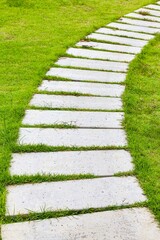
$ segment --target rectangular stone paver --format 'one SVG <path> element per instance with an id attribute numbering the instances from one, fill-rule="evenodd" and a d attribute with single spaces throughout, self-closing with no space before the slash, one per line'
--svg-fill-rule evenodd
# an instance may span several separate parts
<path id="1" fill-rule="evenodd" d="M 160 22 L 160 18 L 158 17 L 148 15 L 144 15 L 136 13 L 130 13 L 124 16 L 134 18 L 140 19 L 153 21 L 158 22 Z"/>
<path id="2" fill-rule="evenodd" d="M 57 152 L 51 152 L 31 153 L 13 154 L 13 159 L 12 157 L 10 171 L 11 175 L 25 175 L 46 174 L 50 174 L 54 175 L 61 174 L 67 175 L 78 174 L 89 174 L 87 173 L 93 174 L 97 176 L 110 176 L 120 172 L 125 172 L 133 170 L 133 164 L 130 162 L 132 161 L 129 152 L 122 150 L 108 150 L 104 151 L 79 151 Z"/>
<path id="3" fill-rule="evenodd" d="M 115 23 L 111 23 L 106 26 L 109 27 L 121 29 L 128 31 L 138 32 L 143 33 L 151 34 L 155 34 L 159 32 L 159 29 L 149 27 L 139 26 L 132 25 L 128 24 L 124 24 L 116 22 Z"/>
<path id="4" fill-rule="evenodd" d="M 105 61 L 97 60 L 93 60 L 78 58 L 70 58 L 64 57 L 66 58 L 60 58 L 56 63 L 57 65 L 62 66 L 69 67 L 84 68 L 100 70 L 112 71 L 119 72 L 126 72 L 128 68 L 128 63 L 117 62 Z"/>
<path id="5" fill-rule="evenodd" d="M 160 23 L 155 22 L 151 21 L 151 22 L 144 20 L 136 20 L 128 18 L 122 18 L 118 21 L 121 22 L 126 23 L 134 25 L 141 26 L 156 28 L 159 28 L 159 33 L 160 31 Z"/>
<path id="6" fill-rule="evenodd" d="M 89 35 L 88 34 L 87 38 L 90 39 L 103 41 L 117 43 L 128 45 L 139 47 L 144 47 L 147 43 L 147 41 L 146 40 L 142 40 L 131 38 L 120 37 L 111 35 L 103 34 L 93 33 Z"/>
<path id="7" fill-rule="evenodd" d="M 155 221 L 153 216 L 148 209 L 144 208 L 132 208 L 130 209 L 125 209 L 112 211 L 108 211 L 86 214 L 63 217 L 56 219 L 56 218 L 26 222 L 2 225 L 2 240 L 63 240 L 61 239 L 70 240 L 79 240 L 83 239 L 90 240 L 152 240 L 160 240 L 160 231 L 158 225 Z"/>
<path id="8" fill-rule="evenodd" d="M 115 84 L 108 84 L 83 82 L 78 82 L 60 81 L 51 81 L 45 80 L 41 83 L 43 84 L 37 89 L 44 91 L 55 92 L 62 92 L 60 91 L 66 92 L 70 92 L 84 94 L 89 94 L 101 96 L 105 96 L 120 97 L 124 91 L 125 87 L 121 85 Z"/>
<path id="9" fill-rule="evenodd" d="M 107 110 L 121 110 L 122 108 L 122 102 L 120 98 L 101 97 L 97 97 L 77 96 L 56 95 L 41 94 L 35 94 L 32 99 L 30 103 L 31 106 L 40 107 L 61 109 L 60 108 L 80 109 Z"/>
<path id="10" fill-rule="evenodd" d="M 141 8 L 137 10 L 134 12 L 139 12 L 137 13 L 142 12 L 146 12 L 150 14 L 151 15 L 155 16 L 160 17 L 160 11 L 148 9 L 149 8 Z"/>
<path id="11" fill-rule="evenodd" d="M 85 147 L 100 146 L 98 147 L 108 146 L 123 147 L 127 145 L 126 136 L 124 130 L 120 129 L 68 129 L 62 128 L 64 129 L 56 128 L 20 128 L 19 137 L 18 143 L 21 145 L 39 145 L 54 146 L 58 146 L 81 147 L 81 146 Z"/>
<path id="12" fill-rule="evenodd" d="M 122 82 L 125 80 L 126 76 L 126 74 L 122 73 L 110 72 L 87 70 L 83 70 L 67 68 L 51 68 L 47 73 L 46 75 L 49 76 L 60 77 L 65 78 L 76 81 L 84 81 L 109 82 Z"/>
<path id="13" fill-rule="evenodd" d="M 102 51 L 94 50 L 83 49 L 75 48 L 69 48 L 67 51 L 67 53 L 73 56 L 78 57 L 84 57 L 94 59 L 99 59 L 115 61 L 129 62 L 133 60 L 135 56 L 130 54 L 118 53 Z"/>
<path id="14" fill-rule="evenodd" d="M 146 8 L 155 9 L 156 10 L 160 10 L 160 6 L 152 4 L 150 4 L 146 6 Z"/>
<path id="15" fill-rule="evenodd" d="M 147 40 L 149 40 L 155 37 L 149 34 L 145 34 L 132 32 L 120 30 L 117 30 L 109 28 L 101 28 L 99 29 L 95 32 L 100 33 L 114 35 L 124 36 L 129 37 L 140 39 Z"/>
<path id="16" fill-rule="evenodd" d="M 128 53 L 137 54 L 141 52 L 141 48 L 140 47 L 128 46 L 116 44 L 103 43 L 90 41 L 81 41 L 76 44 L 77 47 L 83 47 L 87 48 L 88 47 L 90 48 L 103 50 L 110 51 L 120 52 L 124 53 Z"/>
<path id="17" fill-rule="evenodd" d="M 26 214 L 30 212 L 43 212 L 44 210 L 48 211 L 67 210 L 73 210 L 93 208 L 101 208 L 109 206 L 115 206 L 127 205 L 145 201 L 146 199 L 135 177 L 109 177 L 105 178 L 101 178 L 81 180 L 77 180 L 58 182 L 47 182 L 35 184 L 29 184 L 8 186 L 7 189 L 6 215 Z"/>
<path id="18" fill-rule="evenodd" d="M 63 111 L 43 110 L 27 110 L 25 116 L 23 120 L 23 124 L 32 125 L 39 124 L 52 125 L 63 124 L 76 125 L 77 127 L 81 127 L 85 128 L 89 127 L 94 128 L 122 128 L 122 124 L 121 123 L 123 119 L 123 113 L 117 112 L 102 112 L 72 111 Z"/>

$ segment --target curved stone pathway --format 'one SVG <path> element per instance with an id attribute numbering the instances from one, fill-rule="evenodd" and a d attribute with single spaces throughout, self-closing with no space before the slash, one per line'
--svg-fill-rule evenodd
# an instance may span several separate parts
<path id="1" fill-rule="evenodd" d="M 124 115 L 121 97 L 125 88 L 124 83 L 129 64 L 154 35 L 160 31 L 160 1 L 156 4 L 151 4 L 125 16 L 117 21 L 99 29 L 85 38 L 67 51 L 67 56 L 59 59 L 54 67 L 49 70 L 46 75 L 59 80 L 44 80 L 38 89 L 39 93 L 34 95 L 30 103 L 30 108 L 26 112 L 19 134 L 18 144 L 22 146 L 29 145 L 43 145 L 51 147 L 83 147 L 87 150 L 49 152 L 21 153 L 13 154 L 10 170 L 11 175 L 27 176 L 42 175 L 56 175 L 93 174 L 96 178 L 76 180 L 15 185 L 7 186 L 6 216 L 14 216 L 32 213 L 41 213 L 45 211 L 70 210 L 77 210 L 123 206 L 124 209 L 99 212 L 74 216 L 8 224 L 2 226 L 2 240 L 73 240 L 77 239 L 96 240 L 160 240 L 160 231 L 157 224 L 148 209 L 139 207 L 125 208 L 129 205 L 143 202 L 147 200 L 135 176 L 115 176 L 115 174 L 131 172 L 134 168 L 130 153 L 125 150 L 127 143 L 126 134 L 122 124 Z M 90 150 L 94 147 L 101 147 L 105 150 Z"/>

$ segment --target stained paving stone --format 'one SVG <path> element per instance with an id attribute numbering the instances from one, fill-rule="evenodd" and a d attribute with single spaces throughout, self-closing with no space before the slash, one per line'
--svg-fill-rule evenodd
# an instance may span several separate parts
<path id="1" fill-rule="evenodd" d="M 112 51 L 126 53 L 128 53 L 137 54 L 141 52 L 141 48 L 140 47 L 136 47 L 121 45 L 104 43 L 89 41 L 81 41 L 76 44 L 77 47 L 87 47 L 91 48 L 104 50 L 109 51 L 107 50 Z"/>
<path id="2" fill-rule="evenodd" d="M 131 38 L 114 36 L 105 34 L 103 34 L 93 33 L 89 35 L 85 38 L 90 39 L 103 41 L 117 43 L 128 45 L 140 47 L 144 47 L 147 43 L 147 41 L 145 40 L 140 40 Z"/>
<path id="3" fill-rule="evenodd" d="M 136 13 L 130 13 L 124 16 L 138 19 L 148 20 L 158 22 L 160 22 L 160 18 L 158 17 L 148 15 L 144 15 Z"/>
<path id="4" fill-rule="evenodd" d="M 160 17 L 160 11 L 148 9 L 149 8 L 141 8 L 137 10 L 134 12 L 139 12 L 137 13 L 142 12 L 146 12 L 150 14 L 148 15 L 152 15 L 155 16 Z"/>
<path id="5" fill-rule="evenodd" d="M 77 174 L 93 174 L 97 176 L 111 176 L 117 173 L 122 172 L 127 172 L 133 170 L 133 166 L 131 157 L 128 151 L 120 150 L 107 150 L 105 151 L 79 151 L 57 152 L 51 152 L 31 153 L 13 154 L 10 170 L 11 175 L 25 175 L 48 174 L 54 175 L 61 174 L 68 175 Z"/>
<path id="6" fill-rule="evenodd" d="M 148 8 L 156 10 L 160 10 L 160 6 L 152 4 L 150 4 L 145 7 Z"/>
<path id="7" fill-rule="evenodd" d="M 136 203 L 145 201 L 146 199 L 135 177 L 129 177 L 112 177 L 91 179 L 81 180 L 77 180 L 58 182 L 47 182 L 35 184 L 15 185 L 7 187 L 7 192 L 6 211 L 6 215 L 26 214 L 30 212 L 44 212 L 44 208 L 46 211 L 69 210 L 75 210 L 93 208 L 101 208 L 109 206 L 123 206 Z"/>
<path id="8" fill-rule="evenodd" d="M 45 80 L 41 83 L 43 84 L 37 89 L 44 91 L 55 92 L 59 91 L 58 92 L 64 91 L 62 92 L 70 92 L 84 94 L 88 94 L 104 96 L 120 97 L 124 91 L 125 87 L 121 85 L 115 84 L 110 84 L 94 83 L 78 82 L 60 81 L 51 81 Z"/>
<path id="9" fill-rule="evenodd" d="M 117 23 L 111 23 L 107 25 L 109 27 L 121 29 L 128 31 L 138 32 L 143 33 L 151 34 L 155 34 L 159 32 L 159 29 L 148 27 L 138 26 L 127 24 L 121 23 L 115 22 Z"/>
<path id="10" fill-rule="evenodd" d="M 80 109 L 84 109 L 103 110 L 121 110 L 122 108 L 122 102 L 120 98 L 101 97 L 97 97 L 77 96 L 73 96 L 57 95 L 39 94 L 35 94 L 32 99 L 30 103 L 31 106 L 49 108 L 65 108 Z"/>
<path id="11" fill-rule="evenodd" d="M 84 57 L 94 59 L 101 59 L 105 60 L 118 61 L 129 62 L 133 60 L 135 56 L 130 54 L 108 52 L 104 51 L 92 50 L 83 49 L 75 48 L 69 48 L 67 51 L 67 53 L 73 56 L 80 57 Z"/>
<path id="12" fill-rule="evenodd" d="M 75 215 L 68 217 L 61 217 L 57 219 L 55 218 L 43 220 L 39 220 L 27 222 L 2 225 L 2 240 L 11 240 L 15 239 L 20 240 L 51 240 L 64 239 L 64 235 L 66 240 L 84 239 L 89 240 L 154 240 L 160 240 L 160 230 L 158 229 L 158 225 L 155 221 L 153 216 L 147 208 L 133 208 L 131 209 L 126 209 L 111 211 L 106 211 L 102 212 L 79 215 Z"/>
<path id="13" fill-rule="evenodd" d="M 94 69 L 101 70 L 111 71 L 120 72 L 126 72 L 128 68 L 128 63 L 117 62 L 105 61 L 97 60 L 93 60 L 78 58 L 72 58 L 64 57 L 66 58 L 61 58 L 55 63 L 60 66 L 71 67 Z"/>
<path id="14" fill-rule="evenodd" d="M 46 124 L 44 125 L 66 124 L 73 125 L 79 127 L 88 128 L 122 128 L 122 124 L 121 123 L 123 119 L 123 113 L 117 112 L 102 112 L 72 111 L 63 111 L 43 110 L 27 110 L 25 116 L 23 120 L 23 124 L 30 125 Z"/>
<path id="15" fill-rule="evenodd" d="M 160 31 L 160 23 L 155 22 L 151 21 L 152 22 L 145 20 L 136 20 L 128 18 L 122 18 L 117 22 L 121 22 L 130 24 L 140 26 L 150 27 L 155 28 L 159 28 L 159 33 Z"/>
<path id="16" fill-rule="evenodd" d="M 101 147 L 102 146 L 106 146 L 123 147 L 127 145 L 126 135 L 123 129 L 118 129 L 81 129 L 49 128 L 20 128 L 19 135 L 18 144 L 23 145 L 36 145 L 57 146 L 79 147 L 88 147 L 97 146 Z"/>
<path id="17" fill-rule="evenodd" d="M 65 78 L 76 81 L 87 81 L 106 82 L 122 82 L 125 80 L 126 76 L 127 75 L 123 73 L 109 72 L 104 72 L 89 70 L 85 70 L 62 68 L 51 68 L 47 73 L 46 75 L 49 76 L 60 77 Z"/>
<path id="18" fill-rule="evenodd" d="M 96 31 L 98 33 L 108 34 L 113 35 L 123 36 L 135 38 L 139 39 L 148 40 L 152 39 L 155 37 L 149 34 L 146 34 L 131 32 L 121 30 L 117 30 L 109 28 L 104 27 L 106 28 L 101 28 Z"/>

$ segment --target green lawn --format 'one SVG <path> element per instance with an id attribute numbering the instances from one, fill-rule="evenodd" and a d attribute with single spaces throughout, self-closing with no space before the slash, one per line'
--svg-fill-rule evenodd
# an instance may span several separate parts
<path id="1" fill-rule="evenodd" d="M 135 9 L 156 1 L 148 0 L 55 0 L 0 0 L 0 22 L 1 28 L 0 41 L 1 45 L 0 54 L 0 151 L 0 210 L 1 220 L 4 220 L 5 190 L 5 185 L 11 181 L 9 175 L 8 170 L 11 152 L 15 150 L 15 144 L 23 115 L 29 101 L 44 77 L 46 72 L 53 64 L 58 57 L 63 55 L 68 47 L 73 45 L 87 34 L 92 32 L 99 27 L 115 20 L 127 13 L 131 12 Z M 129 145 L 136 164 L 136 173 L 142 184 L 146 192 L 149 199 L 149 205 L 156 213 L 160 203 L 159 191 L 160 187 L 158 164 L 160 158 L 159 119 L 159 91 L 160 83 L 159 79 L 160 75 L 160 65 L 158 62 L 160 54 L 158 37 L 152 47 L 148 47 L 138 60 L 133 62 L 127 81 L 127 90 L 124 97 L 126 113 L 126 126 L 128 131 Z"/>
<path id="2" fill-rule="evenodd" d="M 129 148 L 134 159 L 135 165 L 135 173 L 139 180 L 149 200 L 148 204 L 151 209 L 155 214 L 160 223 L 160 35 L 158 35 L 148 46 L 144 48 L 143 52 L 132 62 L 128 76 L 126 81 L 127 87 L 124 95 L 125 111 L 125 124 L 128 136 L 129 144 Z"/>

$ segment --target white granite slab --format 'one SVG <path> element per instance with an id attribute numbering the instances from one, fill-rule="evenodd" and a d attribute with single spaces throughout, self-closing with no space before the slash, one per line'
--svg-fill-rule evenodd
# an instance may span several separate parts
<path id="1" fill-rule="evenodd" d="M 155 222 L 153 215 L 149 212 L 147 208 L 132 208 L 130 209 L 126 209 L 111 211 L 107 211 L 87 214 L 62 217 L 57 219 L 55 218 L 43 220 L 39 220 L 27 222 L 17 223 L 2 225 L 2 239 L 5 240 L 56 240 L 60 239 L 71 240 L 79 240 L 83 239 L 90 240 L 152 240 L 160 240 L 160 231 L 157 222 Z"/>
<path id="2" fill-rule="evenodd" d="M 146 12 L 150 14 L 151 15 L 155 16 L 160 17 L 160 11 L 153 10 L 146 8 L 141 8 L 139 9 L 134 12 L 139 12 L 137 13 L 142 12 Z"/>
<path id="3" fill-rule="evenodd" d="M 124 130 L 120 129 L 68 129 L 62 128 L 64 129 L 56 128 L 20 128 L 19 135 L 18 144 L 23 145 L 41 145 L 52 146 L 60 146 L 79 147 L 84 146 L 82 147 L 100 146 L 98 147 L 104 146 L 108 146 L 123 147 L 127 145 L 126 136 Z"/>
<path id="4" fill-rule="evenodd" d="M 116 44 L 112 44 L 104 43 L 89 41 L 81 41 L 76 44 L 77 47 L 89 47 L 95 49 L 99 49 L 101 50 L 112 51 L 126 53 L 128 53 L 137 54 L 141 52 L 141 48 L 137 47 L 128 46 Z"/>
<path id="5" fill-rule="evenodd" d="M 122 124 L 121 123 L 123 119 L 123 113 L 117 112 L 102 112 L 72 111 L 63 111 L 43 110 L 27 110 L 25 116 L 23 120 L 23 124 L 31 125 L 42 124 L 48 125 L 63 124 L 76 125 L 77 127 L 90 128 L 122 128 Z"/>
<path id="6" fill-rule="evenodd" d="M 124 16 L 134 18 L 140 19 L 153 21 L 158 22 L 160 22 L 160 18 L 158 17 L 147 15 L 145 15 L 137 13 L 130 13 Z"/>
<path id="7" fill-rule="evenodd" d="M 87 81 L 106 82 L 122 82 L 125 80 L 126 76 L 126 74 L 122 73 L 110 72 L 87 70 L 82 70 L 67 68 L 51 68 L 47 73 L 46 75 L 49 76 L 60 77 L 65 78 L 76 81 Z"/>
<path id="8" fill-rule="evenodd" d="M 59 91 L 58 92 L 64 91 L 62 92 L 68 92 L 84 94 L 89 94 L 101 96 L 105 96 L 120 97 L 123 93 L 125 88 L 123 85 L 113 84 L 108 84 L 84 82 L 78 82 L 60 81 L 53 81 L 43 80 L 42 84 L 41 85 L 38 89 L 44 91 L 55 92 Z"/>
<path id="9" fill-rule="evenodd" d="M 118 53 L 102 51 L 94 50 L 83 49 L 75 48 L 69 48 L 67 51 L 67 53 L 73 56 L 78 57 L 84 57 L 94 59 L 99 59 L 115 61 L 130 62 L 134 59 L 135 56 L 130 54 Z"/>
<path id="10" fill-rule="evenodd" d="M 160 23 L 151 21 L 143 20 L 136 20 L 128 18 L 122 18 L 117 22 L 121 22 L 130 24 L 140 26 L 150 27 L 155 28 L 159 28 L 159 33 L 160 31 Z M 158 30 L 157 31 L 158 33 Z"/>
<path id="11" fill-rule="evenodd" d="M 120 30 L 117 30 L 109 28 L 101 28 L 99 29 L 95 32 L 100 33 L 114 35 L 123 36 L 130 37 L 138 39 L 149 40 L 155 37 L 149 34 L 145 34 L 132 32 Z"/>
<path id="12" fill-rule="evenodd" d="M 10 171 L 11 175 L 28 175 L 43 174 L 56 175 L 60 174 L 64 175 L 81 174 L 89 174 L 87 173 L 93 174 L 97 176 L 111 176 L 117 173 L 122 172 L 127 172 L 133 170 L 133 166 L 131 157 L 128 151 L 121 150 L 108 150 L 104 151 L 79 151 L 57 152 L 51 152 L 31 153 L 13 154 L 13 159 L 12 157 Z"/>
<path id="13" fill-rule="evenodd" d="M 112 23 L 111 23 L 106 26 L 109 27 L 120 29 L 124 29 L 122 30 L 137 32 L 151 34 L 155 34 L 160 30 L 158 29 L 149 27 L 139 26 L 132 25 L 128 24 L 124 24 L 116 22 Z"/>
<path id="14" fill-rule="evenodd" d="M 85 38 L 90 39 L 103 41 L 117 43 L 128 45 L 139 47 L 144 47 L 147 43 L 147 41 L 145 40 L 140 40 L 131 38 L 114 36 L 105 34 L 103 34 L 93 33 L 89 35 Z"/>
<path id="15" fill-rule="evenodd" d="M 70 58 L 66 57 L 64 58 L 60 58 L 56 63 L 57 65 L 67 67 L 86 68 L 90 69 L 103 70 L 109 71 L 122 72 L 126 72 L 128 68 L 128 64 L 127 63 L 117 62 L 105 61 L 97 60 L 93 60 L 78 58 Z"/>
<path id="16" fill-rule="evenodd" d="M 95 97 L 79 96 L 75 96 L 57 95 L 39 94 L 35 94 L 32 99 L 30 103 L 31 106 L 39 107 L 52 108 L 65 108 L 80 109 L 84 109 L 103 110 L 121 110 L 122 108 L 122 102 L 120 98 L 100 97 Z"/>
<path id="17" fill-rule="evenodd" d="M 156 10 L 160 10 L 160 6 L 152 4 L 150 4 L 144 7 L 152 9 Z"/>
<path id="18" fill-rule="evenodd" d="M 47 182 L 36 184 L 29 184 L 9 186 L 7 187 L 8 195 L 7 193 L 6 211 L 6 215 L 28 214 L 30 211 L 37 212 L 44 212 L 44 208 L 46 211 L 69 210 L 73 210 L 93 208 L 100 208 L 110 206 L 119 206 L 132 204 L 145 201 L 146 199 L 135 177 L 109 177 L 105 178 L 101 178 L 81 180 L 76 180 L 60 182 Z"/>

